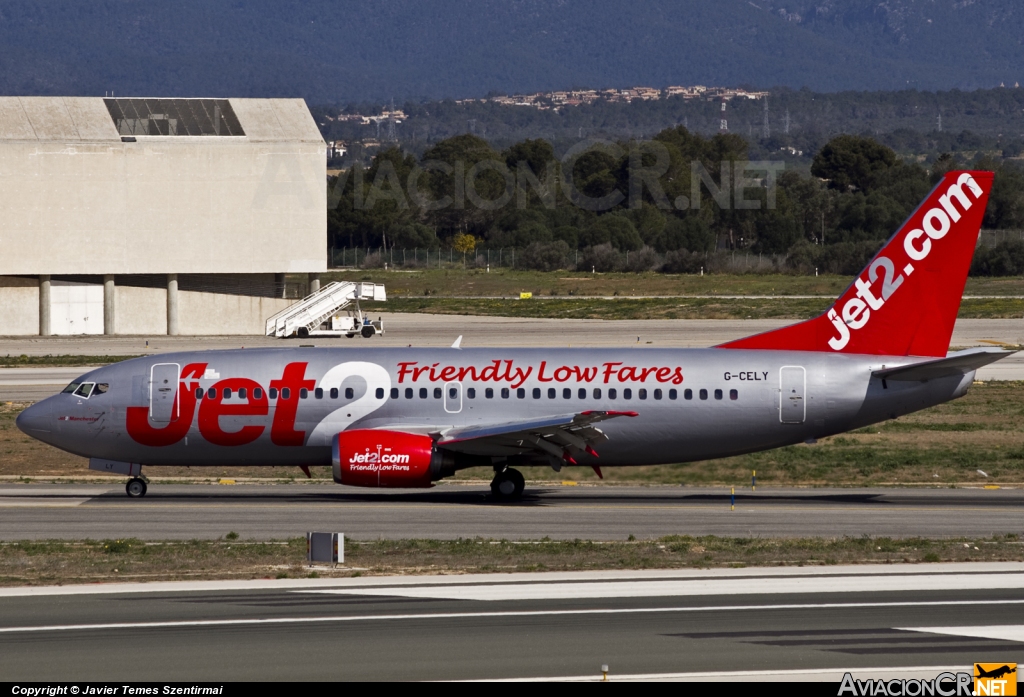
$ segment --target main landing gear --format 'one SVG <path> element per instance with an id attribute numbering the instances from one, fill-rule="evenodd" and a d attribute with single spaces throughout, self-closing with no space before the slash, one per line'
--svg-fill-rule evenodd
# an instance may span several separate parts
<path id="1" fill-rule="evenodd" d="M 497 472 L 490 485 L 492 494 L 496 499 L 503 500 L 512 500 L 519 499 L 522 495 L 525 485 L 525 480 L 522 474 L 517 470 L 511 468 L 507 468 Z"/>
<path id="2" fill-rule="evenodd" d="M 144 497 L 147 491 L 147 485 L 144 479 L 136 477 L 129 480 L 126 485 L 126 492 L 129 497 L 134 498 L 139 498 Z"/>

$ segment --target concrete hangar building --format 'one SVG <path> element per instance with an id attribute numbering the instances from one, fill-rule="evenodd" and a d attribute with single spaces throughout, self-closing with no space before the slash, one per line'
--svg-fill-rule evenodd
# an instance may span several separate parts
<path id="1" fill-rule="evenodd" d="M 265 320 L 294 301 L 294 292 L 286 294 L 285 273 L 315 274 L 326 270 L 326 144 L 302 99 L 191 99 L 0 97 L 0 335 L 123 334 L 263 334 Z"/>

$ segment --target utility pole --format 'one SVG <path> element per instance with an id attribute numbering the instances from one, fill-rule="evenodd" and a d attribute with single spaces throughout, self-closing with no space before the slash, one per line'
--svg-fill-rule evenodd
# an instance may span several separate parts
<path id="1" fill-rule="evenodd" d="M 785 112 L 784 127 L 784 133 L 788 135 L 790 131 L 790 119 L 788 107 Z"/>
<path id="2" fill-rule="evenodd" d="M 726 110 L 727 100 L 723 98 L 721 103 L 720 118 L 720 127 L 719 129 L 720 133 L 728 133 L 728 126 L 726 114 Z"/>
<path id="3" fill-rule="evenodd" d="M 391 104 L 391 109 L 389 113 L 387 130 L 386 135 L 388 142 L 397 142 L 396 125 L 394 113 L 395 111 L 394 99 L 392 97 Z"/>
<path id="4" fill-rule="evenodd" d="M 770 138 L 769 113 L 769 106 L 767 96 L 764 100 L 763 130 L 763 138 L 766 140 Z"/>
<path id="5" fill-rule="evenodd" d="M 937 120 L 937 128 L 938 132 L 942 132 L 942 118 L 941 111 L 938 115 Z"/>

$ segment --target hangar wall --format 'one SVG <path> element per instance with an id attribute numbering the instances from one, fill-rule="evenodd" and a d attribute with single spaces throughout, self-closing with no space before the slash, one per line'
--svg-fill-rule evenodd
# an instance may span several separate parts
<path id="1" fill-rule="evenodd" d="M 315 273 L 326 270 L 326 146 L 302 99 L 228 99 L 224 100 L 112 99 L 81 97 L 0 97 L 0 302 L 0 335 L 41 333 L 38 283 L 25 276 L 163 274 L 162 287 L 105 287 L 104 332 L 135 334 L 166 332 L 171 295 L 166 289 L 176 274 L 258 274 Z M 178 291 L 178 331 L 198 334 L 263 333 L 263 320 L 289 304 L 269 293 L 256 297 L 221 289 L 216 292 Z M 182 113 L 207 107 L 207 122 L 201 134 Z"/>
<path id="2" fill-rule="evenodd" d="M 263 335 L 265 327 L 265 319 L 294 303 L 295 299 L 289 299 L 179 290 L 180 334 L 212 336 L 219 335 Z M 115 333 L 121 335 L 163 335 L 167 333 L 167 289 L 123 286 L 116 286 Z M 35 335 L 39 334 L 39 284 L 32 279 L 0 277 L 0 307 L 4 315 L 0 319 L 0 336 L 14 336 Z"/>

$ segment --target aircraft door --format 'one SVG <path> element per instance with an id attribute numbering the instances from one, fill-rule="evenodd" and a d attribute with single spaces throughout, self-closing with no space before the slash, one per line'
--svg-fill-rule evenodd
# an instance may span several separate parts
<path id="1" fill-rule="evenodd" d="M 155 423 L 169 423 L 178 419 L 179 411 L 178 385 L 181 365 L 174 363 L 167 364 L 156 364 L 151 367 L 150 386 L 150 405 L 149 416 L 151 421 Z"/>
<path id="2" fill-rule="evenodd" d="M 462 384 L 459 382 L 450 382 L 445 384 L 444 389 L 444 408 L 447 413 L 460 413 L 462 409 Z"/>
<path id="3" fill-rule="evenodd" d="M 806 416 L 806 368 L 799 366 L 785 366 L 780 369 L 780 422 L 785 423 L 804 423 Z"/>

